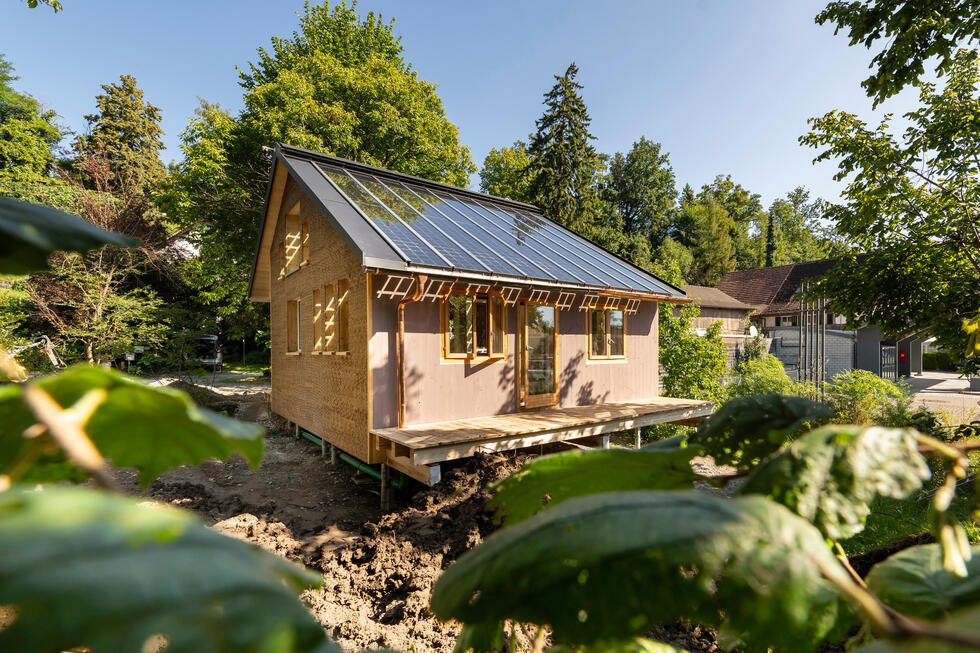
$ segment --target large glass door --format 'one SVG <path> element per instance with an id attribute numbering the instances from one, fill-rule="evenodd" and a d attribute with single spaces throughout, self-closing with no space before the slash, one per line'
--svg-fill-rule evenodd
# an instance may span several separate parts
<path id="1" fill-rule="evenodd" d="M 523 345 L 522 375 L 520 379 L 522 386 L 520 395 L 523 407 L 530 408 L 552 405 L 557 403 L 557 351 L 558 319 L 556 307 L 549 305 L 527 304 L 522 312 L 524 320 L 522 325 Z"/>

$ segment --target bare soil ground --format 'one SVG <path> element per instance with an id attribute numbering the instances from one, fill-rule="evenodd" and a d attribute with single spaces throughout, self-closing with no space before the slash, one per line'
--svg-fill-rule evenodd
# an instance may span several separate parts
<path id="1" fill-rule="evenodd" d="M 155 481 L 143 494 L 194 511 L 221 533 L 255 543 L 269 551 L 323 572 L 323 588 L 306 591 L 302 598 L 329 635 L 350 651 L 384 647 L 404 651 L 452 651 L 459 626 L 440 622 L 427 611 L 431 589 L 442 571 L 456 558 L 482 541 L 495 527 L 484 506 L 490 497 L 486 486 L 515 472 L 531 456 L 523 454 L 480 456 L 444 470 L 443 481 L 432 490 L 416 484 L 392 495 L 392 511 L 381 514 L 378 483 L 343 463 L 333 466 L 320 457 L 319 446 L 286 433 L 285 425 L 271 415 L 261 388 L 223 388 L 219 393 L 180 383 L 176 386 L 189 391 L 198 402 L 242 419 L 262 423 L 267 429 L 265 456 L 259 470 L 252 471 L 241 457 L 171 470 Z M 719 651 L 712 630 L 676 623 L 651 633 L 655 638 L 696 653 Z M 134 492 L 140 492 L 134 472 L 119 470 L 120 479 Z"/>

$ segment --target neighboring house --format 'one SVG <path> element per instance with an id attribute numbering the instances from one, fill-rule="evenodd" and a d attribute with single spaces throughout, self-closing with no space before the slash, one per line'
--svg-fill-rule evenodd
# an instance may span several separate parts
<path id="1" fill-rule="evenodd" d="M 277 145 L 250 289 L 251 300 L 271 303 L 271 409 L 321 441 L 365 463 L 392 467 L 431 485 L 440 479 L 440 461 L 552 442 L 589 438 L 597 445 L 608 444 L 608 433 L 658 423 L 695 420 L 711 412 L 711 403 L 658 397 L 658 311 L 661 303 L 690 302 L 681 290 L 619 258 L 544 217 L 536 207 L 292 147 Z"/>
<path id="2" fill-rule="evenodd" d="M 682 290 L 700 307 L 700 313 L 692 325 L 700 335 L 704 334 L 710 326 L 716 322 L 721 322 L 721 337 L 727 349 L 729 367 L 734 364 L 739 353 L 743 350 L 746 341 L 754 337 L 750 332 L 750 315 L 756 308 L 738 300 L 717 288 L 693 285 L 681 285 Z"/>
<path id="3" fill-rule="evenodd" d="M 718 285 L 719 290 L 756 308 L 750 319 L 768 339 L 772 340 L 770 351 L 781 360 L 788 371 L 797 372 L 800 357 L 801 315 L 800 291 L 804 283 L 828 274 L 836 264 L 836 258 L 817 261 L 731 272 L 723 276 Z M 810 324 L 826 334 L 822 347 L 825 376 L 828 380 L 839 372 L 854 369 L 864 369 L 887 378 L 895 378 L 920 373 L 923 337 L 913 334 L 896 341 L 884 338 L 878 326 L 866 324 L 849 331 L 844 317 L 826 309 L 823 315 L 810 320 Z"/>

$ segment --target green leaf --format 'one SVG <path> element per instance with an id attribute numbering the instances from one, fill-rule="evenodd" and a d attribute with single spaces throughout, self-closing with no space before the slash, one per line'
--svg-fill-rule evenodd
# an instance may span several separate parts
<path id="1" fill-rule="evenodd" d="M 877 640 L 852 650 L 852 653 L 975 653 L 979 647 L 959 644 L 933 638 L 914 638 L 897 642 L 882 640 Z M 971 635 L 976 638 L 980 636 L 980 606 L 974 606 L 955 613 L 950 617 L 940 622 L 945 629 L 953 630 L 958 633 Z"/>
<path id="2" fill-rule="evenodd" d="M 185 393 L 167 388 L 152 387 L 113 371 L 86 365 L 79 365 L 57 374 L 32 382 L 46 391 L 63 407 L 68 408 L 89 390 L 104 389 L 108 394 L 85 425 L 85 430 L 101 453 L 119 467 L 133 467 L 139 470 L 140 483 L 145 487 L 164 471 L 186 464 L 196 464 L 212 458 L 224 459 L 237 452 L 244 456 L 254 468 L 261 460 L 264 446 L 263 429 L 258 425 L 239 421 L 197 406 Z M 36 421 L 21 396 L 22 386 L 13 385 L 0 389 L 0 470 L 7 470 L 24 451 L 33 444 L 25 442 L 20 433 Z M 39 481 L 61 479 L 57 478 L 33 478 Z"/>
<path id="3" fill-rule="evenodd" d="M 828 549 L 820 533 L 804 520 L 762 497 L 723 498 L 692 490 L 671 492 L 641 491 L 597 494 L 572 499 L 494 534 L 447 569 L 435 586 L 430 606 L 437 616 L 471 625 L 513 620 L 551 626 L 556 643 L 589 645 L 606 640 L 622 640 L 645 633 L 654 625 L 684 618 L 714 625 L 727 618 L 726 628 L 738 634 L 751 650 L 812 650 L 836 624 L 847 626 L 837 594 L 821 576 L 821 568 L 845 581 L 846 573 Z"/>
<path id="4" fill-rule="evenodd" d="M 711 455 L 717 464 L 734 465 L 741 471 L 745 471 L 762 459 L 778 450 L 802 430 L 807 423 L 829 419 L 832 415 L 830 408 L 824 404 L 800 397 L 772 394 L 736 398 L 728 401 L 718 411 L 706 418 L 690 437 L 689 442 L 703 447 L 706 454 Z"/>
<path id="5" fill-rule="evenodd" d="M 907 497 L 931 477 L 930 469 L 917 448 L 913 430 L 831 425 L 808 433 L 760 465 L 738 491 L 740 495 L 762 494 L 789 508 L 814 524 L 828 537 L 835 540 L 848 538 L 863 530 L 871 502 L 878 496 L 900 499 Z"/>
<path id="6" fill-rule="evenodd" d="M 340 653 L 296 597 L 303 589 L 319 582 L 319 577 L 294 564 L 205 527 L 189 513 L 172 507 L 144 502 L 85 488 L 55 487 L 33 492 L 18 486 L 0 495 L 0 604 L 15 606 L 15 623 L 0 632 L 0 649 L 12 651 L 61 651 L 83 646 L 95 651 L 140 651 L 149 637 L 162 634 L 167 638 L 167 653 L 243 651 L 309 651 Z"/>
<path id="7" fill-rule="evenodd" d="M 689 461 L 700 452 L 695 448 L 665 448 L 657 452 L 617 449 L 565 452 L 536 459 L 523 466 L 520 471 L 490 487 L 497 493 L 487 506 L 496 511 L 496 522 L 508 525 L 515 524 L 546 508 L 575 497 L 606 492 L 647 489 L 668 490 L 692 488 L 694 481 L 702 478 L 693 472 Z"/>
<path id="8" fill-rule="evenodd" d="M 624 642 L 618 642 L 602 643 L 587 647 L 573 648 L 560 646 L 548 649 L 546 653 L 689 653 L 684 649 L 680 649 L 664 643 L 642 638 L 637 638 Z"/>
<path id="9" fill-rule="evenodd" d="M 139 243 L 134 239 L 102 229 L 73 215 L 53 208 L 0 197 L 0 274 L 23 274 L 47 268 L 47 256 L 56 251 L 84 252 L 109 244 L 129 248 Z"/>
<path id="10" fill-rule="evenodd" d="M 943 553 L 940 545 L 935 543 L 911 547 L 900 552 L 875 565 L 868 574 L 866 580 L 871 590 L 887 605 L 902 613 L 930 620 L 936 620 L 957 610 L 980 602 L 980 546 L 972 546 L 972 559 L 967 562 L 968 577 L 959 577 L 943 568 Z"/>

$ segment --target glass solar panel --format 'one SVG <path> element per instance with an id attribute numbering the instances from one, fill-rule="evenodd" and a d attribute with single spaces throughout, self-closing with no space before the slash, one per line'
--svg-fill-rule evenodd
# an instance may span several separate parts
<path id="1" fill-rule="evenodd" d="M 456 268 L 475 271 L 480 270 L 490 272 L 492 268 L 470 254 L 464 245 L 448 235 L 438 222 L 433 222 L 419 212 L 424 203 L 417 200 L 412 204 L 395 195 L 386 185 L 372 177 L 354 173 L 353 176 L 380 202 L 410 226 L 415 233 L 436 249 Z"/>
<path id="2" fill-rule="evenodd" d="M 546 220 L 540 220 L 543 224 L 542 231 L 557 241 L 562 243 L 570 250 L 576 252 L 581 256 L 581 260 L 591 268 L 599 270 L 608 280 L 609 284 L 615 287 L 644 289 L 655 292 L 671 293 L 665 286 L 658 284 L 629 265 L 594 245 Z"/>
<path id="3" fill-rule="evenodd" d="M 430 246 L 423 241 L 395 216 L 374 199 L 352 178 L 342 171 L 323 167 L 325 174 L 353 203 L 361 213 L 370 219 L 388 238 L 409 262 L 440 267 L 449 267 L 444 259 Z"/>
<path id="4" fill-rule="evenodd" d="M 325 175 L 408 263 L 595 287 L 645 291 L 676 295 L 675 290 L 586 240 L 533 212 L 488 198 L 477 199 L 462 192 L 457 193 L 369 173 L 321 163 L 320 168 Z"/>
<path id="5" fill-rule="evenodd" d="M 585 279 L 567 266 L 551 252 L 535 241 L 530 231 L 524 229 L 523 225 L 513 223 L 509 225 L 493 220 L 491 216 L 479 212 L 477 208 L 453 196 L 440 195 L 439 198 L 462 219 L 468 221 L 486 242 L 496 243 L 498 250 L 516 260 L 523 266 L 541 274 L 546 274 L 555 280 L 578 284 L 595 282 Z"/>

